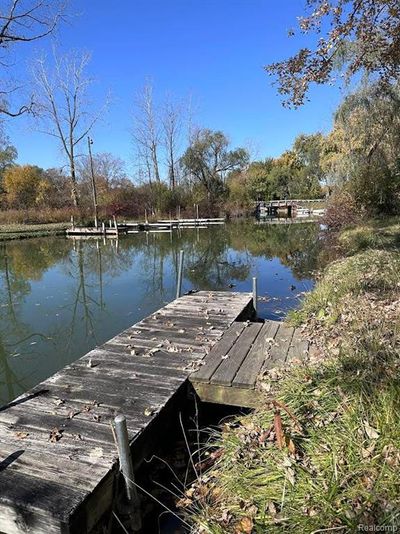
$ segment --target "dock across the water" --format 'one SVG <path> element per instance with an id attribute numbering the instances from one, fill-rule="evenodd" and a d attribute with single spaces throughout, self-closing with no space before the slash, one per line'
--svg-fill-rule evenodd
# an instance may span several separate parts
<path id="1" fill-rule="evenodd" d="M 115 219 L 107 223 L 98 224 L 97 227 L 83 227 L 72 224 L 70 228 L 66 230 L 66 236 L 102 236 L 117 237 L 120 235 L 132 234 L 144 231 L 151 232 L 156 232 L 171 231 L 175 229 L 186 228 L 206 228 L 210 226 L 225 224 L 225 218 L 193 218 L 191 219 L 165 219 L 152 222 L 147 220 L 143 221 L 127 221 L 117 222 Z"/>
<path id="2" fill-rule="evenodd" d="M 110 424 L 118 413 L 126 416 L 135 470 L 147 454 L 153 454 L 153 444 L 162 427 L 167 432 L 169 418 L 178 410 L 189 390 L 193 387 L 202 401 L 254 407 L 257 376 L 263 369 L 283 363 L 292 357 L 303 357 L 309 348 L 294 329 L 274 321 L 252 322 L 253 314 L 252 295 L 247 293 L 201 291 L 177 299 L 66 367 L 0 410 L 0 531 L 9 534 L 37 533 L 56 534 L 78 534 L 90 532 L 112 505 L 114 494 L 114 483 L 118 468 L 117 453 Z"/>

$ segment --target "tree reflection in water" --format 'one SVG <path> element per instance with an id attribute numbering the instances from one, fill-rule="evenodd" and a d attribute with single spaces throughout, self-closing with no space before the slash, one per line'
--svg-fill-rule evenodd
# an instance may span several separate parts
<path id="1" fill-rule="evenodd" d="M 286 309 L 294 304 L 289 288 L 303 279 L 306 288 L 312 284 L 310 273 L 317 268 L 321 246 L 316 225 L 298 225 L 262 226 L 247 222 L 242 222 L 204 229 L 183 229 L 169 233 L 138 234 L 116 239 L 85 239 L 42 238 L 4 243 L 0 246 L 0 403 L 6 402 L 94 347 L 163 305 L 174 298 L 175 293 L 179 250 L 184 249 L 185 257 L 183 289 L 228 290 L 236 285 L 238 290 L 251 290 L 251 276 L 259 276 L 260 295 L 268 291 L 270 295 L 287 299 Z M 268 304 L 262 313 L 273 316 L 272 304 Z"/>

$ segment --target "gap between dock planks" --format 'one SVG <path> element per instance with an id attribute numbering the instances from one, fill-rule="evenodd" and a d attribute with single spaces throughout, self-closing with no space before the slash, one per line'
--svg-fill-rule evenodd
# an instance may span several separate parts
<path id="1" fill-rule="evenodd" d="M 146 439 L 153 440 L 160 427 L 168 423 L 168 416 L 175 417 L 186 391 L 187 377 L 235 320 L 252 309 L 250 293 L 206 292 L 202 291 L 174 301 L 66 367 L 5 407 L 0 408 L 0 532 L 19 534 L 30 532 L 37 534 L 76 534 L 90 531 L 111 503 L 116 464 L 116 450 L 109 424 L 119 412 L 126 416 L 135 466 L 141 462 Z"/>

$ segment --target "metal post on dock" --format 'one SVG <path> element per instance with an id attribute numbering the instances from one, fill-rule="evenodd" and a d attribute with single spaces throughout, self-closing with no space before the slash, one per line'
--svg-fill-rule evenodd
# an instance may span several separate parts
<path id="1" fill-rule="evenodd" d="M 257 277 L 253 277 L 253 306 L 256 313 L 257 315 Z"/>
<path id="2" fill-rule="evenodd" d="M 74 221 L 74 217 L 72 214 L 71 217 L 71 226 L 74 231 L 75 225 Z"/>
<path id="3" fill-rule="evenodd" d="M 132 460 L 127 429 L 126 418 L 124 415 L 120 414 L 115 417 L 114 422 L 119 456 L 120 470 L 124 478 L 128 500 L 132 505 L 132 510 L 134 513 L 134 518 L 135 525 L 133 525 L 135 530 L 140 530 L 141 526 L 141 519 L 138 508 L 138 496 L 134 481 L 134 477 Z"/>
<path id="4" fill-rule="evenodd" d="M 102 231 L 103 235 L 106 235 L 106 229 L 105 224 L 106 223 L 102 222 Z"/>
<path id="5" fill-rule="evenodd" d="M 196 222 L 198 222 L 199 216 L 199 206 L 200 205 L 196 204 Z"/>
<path id="6" fill-rule="evenodd" d="M 176 294 L 176 298 L 179 298 L 181 295 L 182 283 L 183 269 L 184 255 L 184 251 L 180 250 L 179 256 L 178 271 L 177 285 Z"/>

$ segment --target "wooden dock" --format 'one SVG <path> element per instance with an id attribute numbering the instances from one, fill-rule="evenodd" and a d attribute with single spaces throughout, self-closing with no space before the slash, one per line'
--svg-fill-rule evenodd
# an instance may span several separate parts
<path id="1" fill-rule="evenodd" d="M 154 222 L 144 221 L 135 221 L 111 222 L 107 225 L 103 224 L 97 227 L 82 227 L 73 225 L 65 231 L 67 236 L 106 236 L 117 237 L 120 235 L 142 232 L 169 231 L 180 228 L 206 228 L 210 226 L 225 224 L 225 218 L 199 218 L 197 219 L 171 219 L 159 220 Z"/>
<path id="2" fill-rule="evenodd" d="M 243 321 L 252 311 L 252 299 L 249 293 L 211 292 L 203 291 L 177 299 L 60 371 L 8 405 L 0 409 L 0 532 L 11 534 L 77 534 L 90 532 L 106 511 L 110 509 L 114 494 L 114 483 L 118 467 L 116 450 L 110 425 L 116 414 L 123 413 L 127 419 L 132 453 L 135 467 L 143 460 L 144 450 L 151 453 L 156 435 L 160 436 L 160 425 L 168 423 L 168 416 L 176 407 L 177 397 L 181 399 L 188 384 L 187 378 L 199 365 L 219 340 L 227 346 L 226 336 L 232 336 L 231 325 L 238 319 Z M 238 326 L 248 340 L 249 332 L 263 332 L 263 326 L 257 323 L 254 327 Z M 209 365 L 207 359 L 202 371 Z M 241 360 L 237 354 L 235 362 Z"/>
<path id="3" fill-rule="evenodd" d="M 308 342 L 301 337 L 299 330 L 292 328 L 281 322 L 268 320 L 264 322 L 234 322 L 224 334 L 221 339 L 210 351 L 202 362 L 201 367 L 191 375 L 190 379 L 197 393 L 202 401 L 245 407 L 256 407 L 260 401 L 259 395 L 255 389 L 257 380 L 264 371 L 283 365 L 294 359 L 302 359 L 306 357 L 310 349 Z"/>

